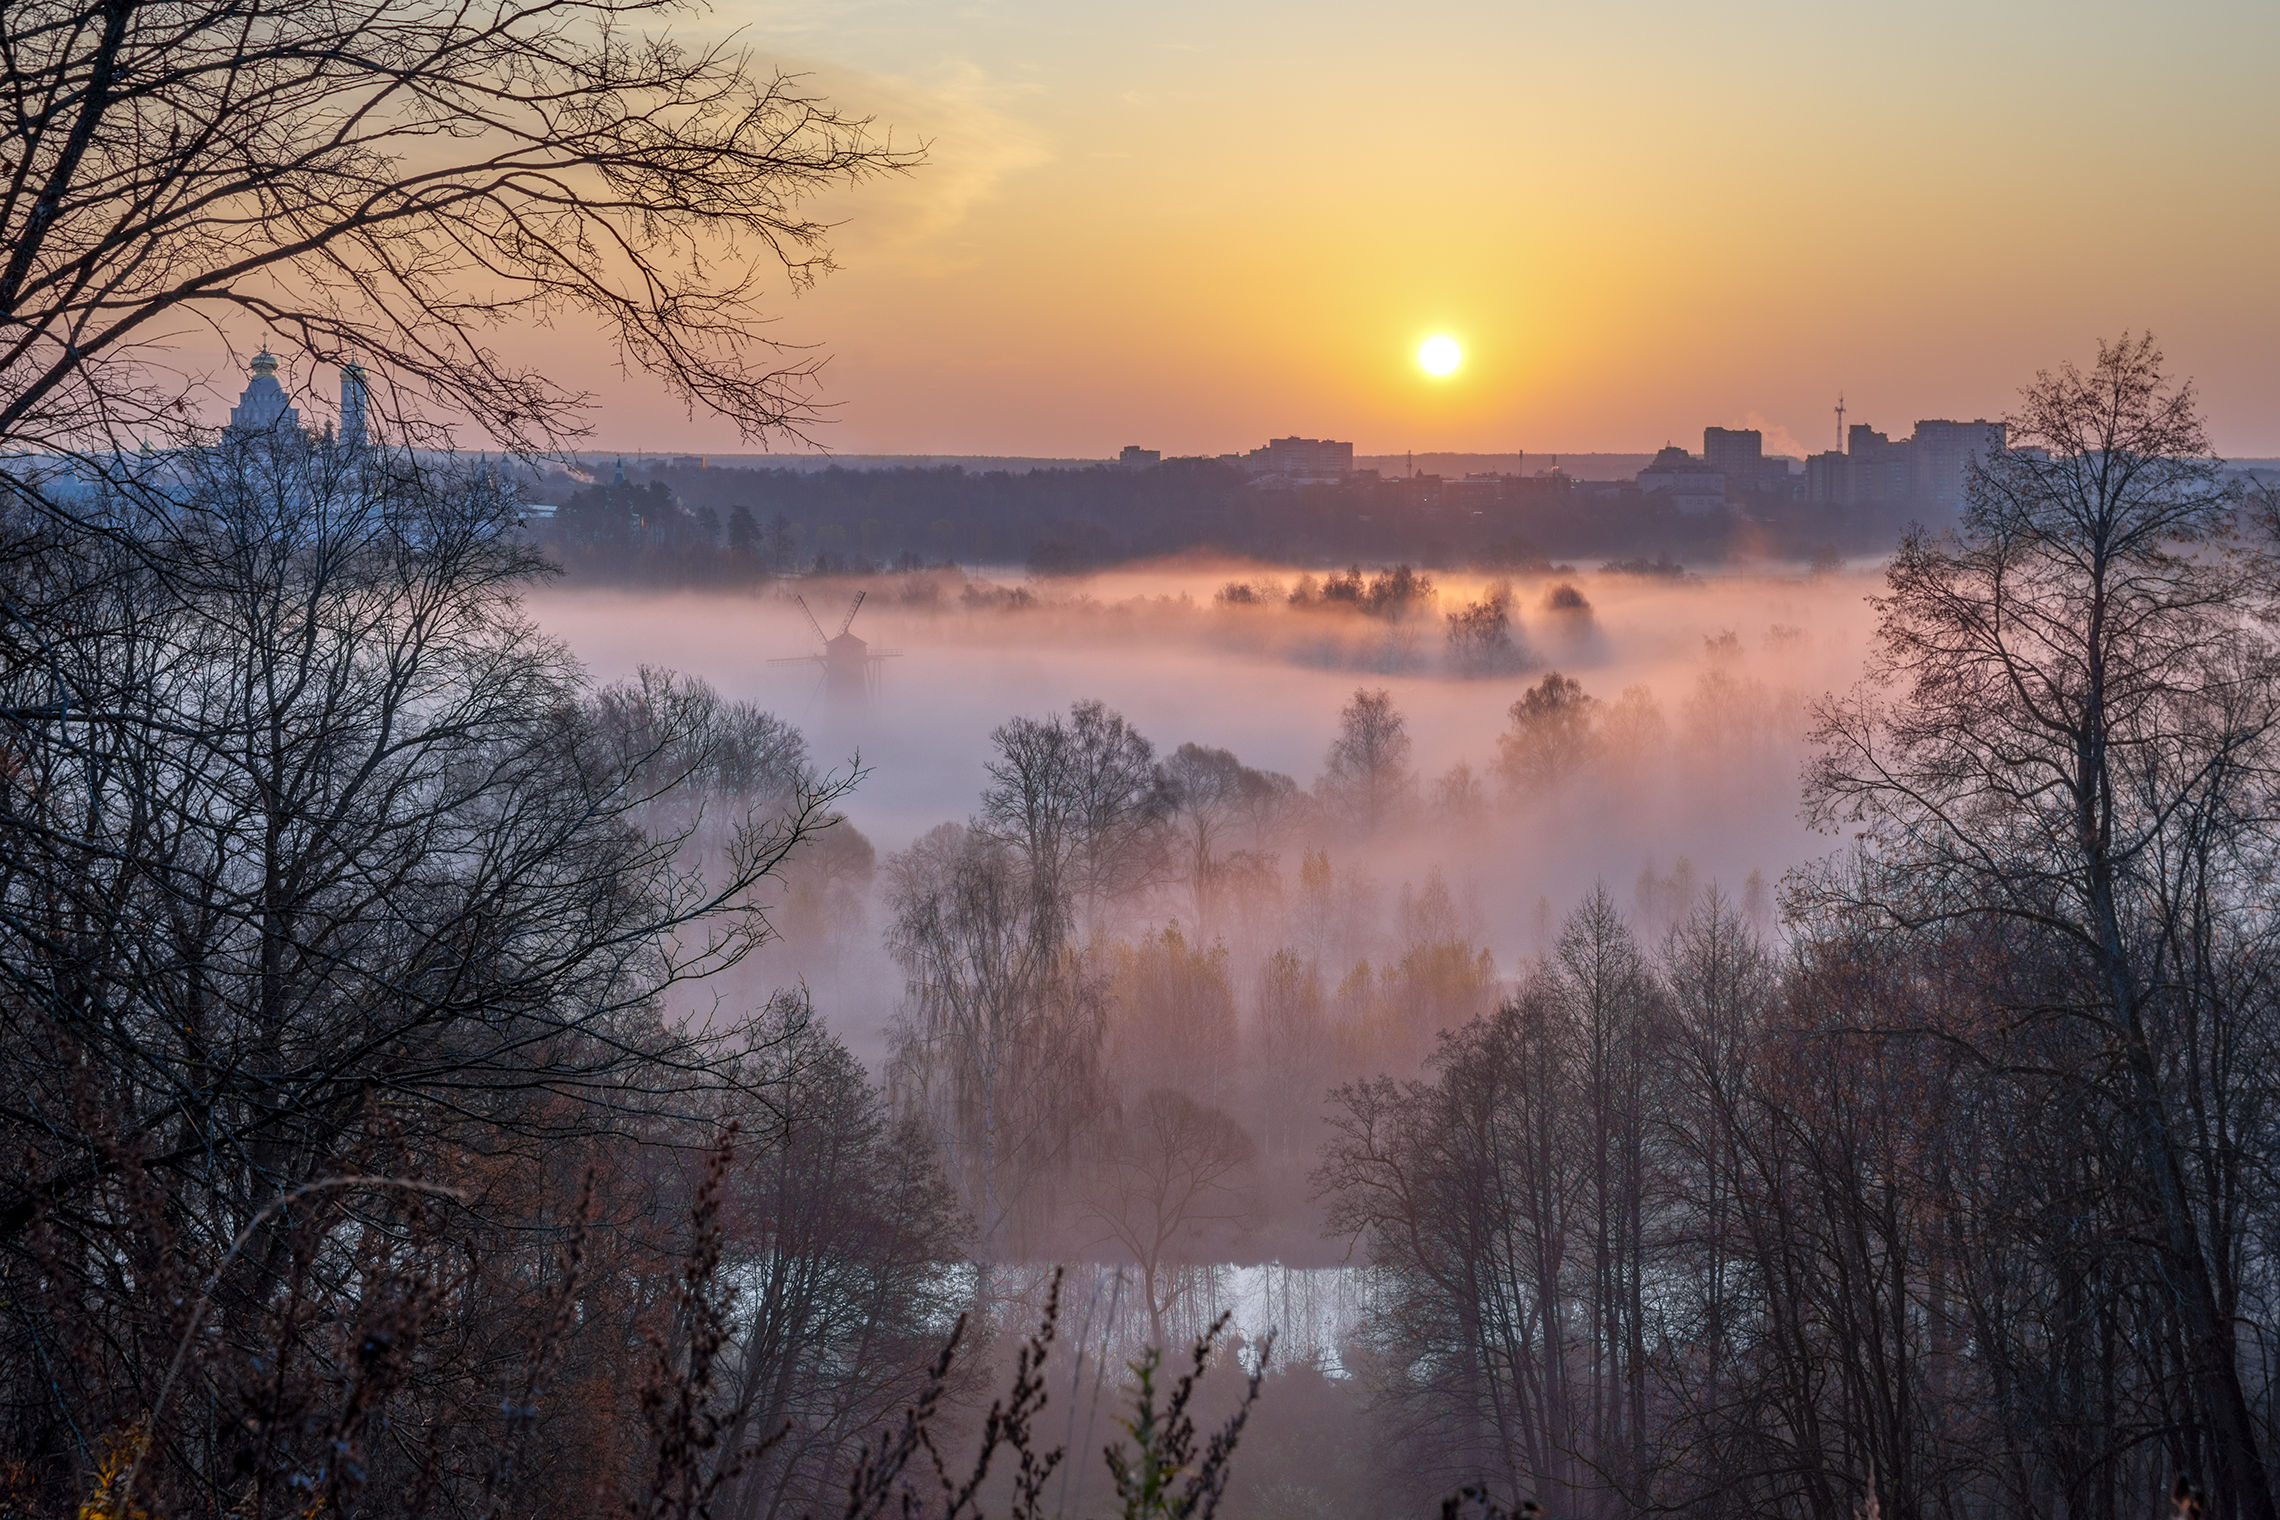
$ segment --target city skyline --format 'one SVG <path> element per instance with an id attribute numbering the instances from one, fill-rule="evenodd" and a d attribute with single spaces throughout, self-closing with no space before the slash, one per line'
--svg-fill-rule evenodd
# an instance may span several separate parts
<path id="1" fill-rule="evenodd" d="M 1897 29 L 1882 15 L 1759 3 L 1704 16 L 1662 1 L 1570 14 L 1433 4 L 1392 24 L 1359 6 L 1300 13 L 1286 0 L 1164 5 L 1142 17 L 1016 0 L 961 9 L 734 2 L 688 35 L 733 37 L 928 158 L 814 205 L 833 228 L 837 272 L 768 302 L 777 320 L 757 333 L 822 361 L 818 442 L 834 452 L 1103 458 L 1141 437 L 1171 453 L 1218 455 L 1293 431 L 1354 440 L 1360 453 L 1650 450 L 1712 424 L 1763 430 L 1769 450 L 1801 457 L 1831 448 L 1840 393 L 1855 418 L 2001 417 L 2035 376 L 2129 332 L 2155 332 L 2174 371 L 2196 379 L 2221 454 L 2280 456 L 2280 293 L 2263 268 L 2280 219 L 2280 161 L 2266 151 L 2256 68 L 2280 51 L 2280 11 L 2204 0 L 2150 16 L 2120 5 L 1976 11 L 1934 4 Z M 599 332 L 565 312 L 549 327 L 499 329 L 501 352 L 592 393 L 588 448 L 748 453 L 730 425 L 690 413 L 647 377 L 623 378 Z M 185 339 L 184 364 L 209 368 L 215 422 L 234 395 L 238 365 Z M 1416 359 L 1433 335 L 1461 344 L 1462 368 L 1436 379 Z M 233 333 L 243 358 L 268 334 Z"/>
<path id="2" fill-rule="evenodd" d="M 761 449 L 733 443 L 723 447 L 692 445 L 652 435 L 633 445 L 611 443 L 607 413 L 596 418 L 598 434 L 569 450 L 571 458 L 716 458 L 741 464 L 852 461 L 1007 461 L 1032 464 L 1121 463 L 1126 466 L 1184 459 L 1248 460 L 1261 471 L 1282 468 L 1264 463 L 1276 446 L 1317 443 L 1292 434 L 1270 435 L 1264 449 L 1254 441 L 1238 441 L 1228 448 L 1188 448 L 1156 438 L 1083 452 L 994 452 L 975 449 Z M 1709 460 L 1715 435 L 1758 438 L 1765 460 L 1786 459 L 1804 467 L 1816 458 L 1851 455 L 1865 442 L 1883 448 L 1888 433 L 1903 450 L 1908 442 L 1897 417 L 1860 421 L 1869 409 L 1848 403 L 1840 391 L 1830 409 L 1836 423 L 1833 435 L 1816 444 L 1752 411 L 1742 422 L 1695 424 L 1705 443 L 1697 458 Z M 1530 468 L 1549 468 L 1563 457 L 1644 458 L 1686 446 L 1677 439 L 1692 435 L 1685 430 L 1665 436 L 1659 445 L 1646 443 L 1644 434 L 1579 448 L 1535 446 L 1503 447 L 1382 448 L 1346 440 L 1334 444 L 1350 464 L 1426 455 L 1525 461 Z M 281 408 L 289 398 L 316 405 L 314 426 L 334 407 L 324 379 L 332 370 L 308 363 L 287 391 L 273 378 L 284 365 L 264 347 L 242 367 L 221 371 L 208 382 L 232 422 L 237 414 L 235 389 L 250 373 L 267 380 Z M 1965 420 L 1956 408 L 1913 417 L 1909 428 L 2000 428 L 2005 414 L 1999 410 Z M 2268 452 L 2218 450 L 2221 458 L 2264 465 L 2280 458 L 2280 438 Z M 1113 422 L 1091 430 L 1102 436 L 1127 436 Z M 364 425 L 359 406 L 356 427 Z"/>

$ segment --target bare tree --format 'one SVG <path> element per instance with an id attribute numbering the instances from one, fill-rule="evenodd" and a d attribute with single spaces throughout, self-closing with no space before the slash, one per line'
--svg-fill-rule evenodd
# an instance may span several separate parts
<path id="1" fill-rule="evenodd" d="M 751 704 L 726 700 L 705 681 L 644 664 L 631 679 L 600 688 L 593 699 L 598 730 L 629 755 L 642 757 L 641 781 L 681 806 L 694 808 L 732 797 L 781 808 L 817 779 L 804 735 L 792 724 Z M 696 734 L 704 736 L 702 747 L 693 745 Z"/>
<path id="2" fill-rule="evenodd" d="M 1372 832 L 1404 811 L 1414 799 L 1416 779 L 1408 764 L 1413 744 L 1387 690 L 1359 689 L 1340 714 L 1341 730 L 1328 753 L 1317 790 L 1339 818 L 1360 831 Z"/>
<path id="3" fill-rule="evenodd" d="M 1216 900 L 1230 887 L 1252 886 L 1273 867 L 1266 847 L 1296 802 L 1297 784 L 1288 776 L 1247 767 L 1230 751 L 1186 742 L 1163 765 L 1171 827 L 1178 840 L 1178 868 L 1187 888 L 1197 932 L 1209 934 L 1216 920 Z"/>
<path id="4" fill-rule="evenodd" d="M 955 1279 L 943 1269 L 963 1254 L 955 1197 L 934 1167 L 932 1146 L 915 1118 L 896 1119 L 846 1047 L 820 1027 L 803 992 L 778 993 L 763 1016 L 772 1032 L 753 1078 L 782 1120 L 749 1146 L 723 1197 L 726 1272 L 740 1288 L 733 1306 L 731 1366 L 724 1378 L 741 1413 L 721 1445 L 744 1469 L 718 1512 L 752 1520 L 811 1511 L 838 1500 L 866 1433 L 918 1393 L 935 1348 L 957 1314 Z"/>
<path id="5" fill-rule="evenodd" d="M 659 806 L 664 793 L 714 766 L 729 736 L 704 702 L 666 702 L 643 734 L 603 722 L 575 667 L 521 617 L 514 597 L 538 569 L 513 527 L 513 504 L 483 472 L 434 470 L 389 451 L 343 451 L 282 431 L 149 462 L 78 505 L 79 532 L 51 518 L 11 521 L 0 571 L 14 607 L 0 666 L 0 1045 L 0 1123 L 16 1163 L 0 1193 L 0 1268 L 15 1303 L 52 1284 L 55 1319 L 17 1318 L 0 1357 L 13 1411 L 40 1411 L 12 1449 L 53 1479 L 87 1457 L 73 1429 L 105 1430 L 154 1397 L 193 1292 L 152 1297 L 149 1272 L 122 1281 L 120 1262 L 165 1262 L 172 1281 L 208 1280 L 216 1348 L 286 1348 L 256 1377 L 230 1356 L 195 1357 L 162 1487 L 226 1485 L 239 1420 L 288 1418 L 278 1368 L 322 1359 L 325 1328 L 362 1312 L 359 1284 L 421 1284 L 453 1305 L 512 1304 L 506 1323 L 527 1324 L 529 1277 L 473 1266 L 516 1219 L 544 1234 L 551 1206 L 526 1186 L 558 1155 L 602 1155 L 639 1142 L 694 1143 L 727 1104 L 768 1113 L 746 1067 L 774 1036 L 744 1019 L 687 1020 L 680 989 L 737 963 L 771 932 L 754 893 L 822 823 L 844 783 L 802 781 L 760 800 L 716 788 L 698 812 Z M 470 1360 L 440 1364 L 401 1339 L 432 1317 L 408 1303 L 394 1340 L 450 1442 L 467 1426 L 439 1412 L 493 1366 L 482 1328 L 452 1319 Z M 468 1218 L 362 1201 L 283 1209 L 279 1203 L 350 1175 L 428 1177 L 463 1194 Z M 46 1362 L 61 1324 L 91 1350 L 82 1381 L 60 1403 Z M 261 1483 L 284 1483 L 285 1426 L 247 1458 Z M 371 1384 L 376 1409 L 404 1388 Z"/>
<path id="6" fill-rule="evenodd" d="M 797 287 L 830 268 L 825 225 L 799 209 L 810 194 L 913 161 L 734 44 L 691 44 L 651 27 L 672 13 L 660 0 L 506 1 L 475 7 L 379 0 L 340 5 L 219 0 L 24 0 L 0 12 L 0 99 L 9 145 L 0 181 L 0 448 L 82 452 L 195 432 L 195 385 L 171 372 L 164 350 L 191 332 L 277 331 L 323 364 L 363 364 L 400 417 L 465 418 L 508 447 L 544 446 L 576 432 L 581 394 L 500 354 L 491 335 L 500 323 L 592 318 L 617 358 L 655 375 L 674 395 L 731 419 L 750 437 L 797 432 L 810 421 L 816 360 L 755 335 L 773 277 Z"/>
<path id="7" fill-rule="evenodd" d="M 1073 703 L 1069 717 L 1015 718 L 992 733 L 998 756 L 987 765 L 993 782 L 982 797 L 981 823 L 1021 850 L 1043 913 L 1056 903 L 1086 914 L 1157 879 L 1163 863 L 1163 822 L 1169 803 L 1167 787 L 1155 768 L 1153 746 L 1121 717 L 1096 700 Z"/>
<path id="8" fill-rule="evenodd" d="M 1065 718 L 1017 719 L 999 727 L 981 819 L 972 827 L 944 825 L 889 861 L 890 947 L 908 976 L 908 1006 L 898 1037 L 899 1101 L 927 1117 L 974 1222 L 986 1263 L 1035 1242 L 1052 1213 L 1052 1190 L 1077 1141 L 1101 1111 L 1106 998 L 1099 976 L 1073 942 L 1080 909 L 1093 911 L 1152 879 L 1161 862 L 1164 789 L 1148 742 L 1099 702 L 1081 702 Z"/>
<path id="9" fill-rule="evenodd" d="M 1889 569 L 1875 664 L 1860 693 L 1822 708 L 1810 797 L 1818 820 L 1860 824 L 1879 870 L 1829 879 L 1825 903 L 1903 929 L 1980 915 L 2014 922 L 2047 940 L 2071 973 L 2041 990 L 2028 1016 L 2078 1021 L 2103 1041 L 2110 1061 L 2099 1087 L 2135 1137 L 2138 1165 L 2128 1180 L 2151 1200 L 2157 1251 L 2190 1374 L 2192 1420 L 2206 1429 L 2214 1499 L 2221 1513 L 2263 1520 L 2275 1515 L 2267 1457 L 2242 1374 L 2221 1158 L 2238 1140 L 2197 1127 L 2210 1073 L 2194 1061 L 2195 1029 L 2233 1018 L 2212 954 L 2262 938 L 2264 913 L 2239 887 L 2268 869 L 2280 690 L 2273 623 L 2280 580 L 2264 541 L 2244 534 L 2186 386 L 2170 382 L 2151 339 L 2123 337 L 2086 373 L 2069 366 L 2037 378 L 2012 425 L 2015 448 L 1976 467 L 1959 529 L 1947 538 L 1911 535 Z"/>
<path id="10" fill-rule="evenodd" d="M 1651 1337 L 1648 1280 L 1656 1262 L 1650 1255 L 1650 1226 L 1658 1223 L 1659 1120 L 1668 1114 L 1661 1064 L 1666 1054 L 1664 998 L 1603 885 L 1572 914 L 1559 937 L 1556 965 L 1545 991 L 1561 1003 L 1573 1040 L 1579 1094 L 1578 1139 L 1585 1148 L 1582 1219 L 1589 1238 L 1587 1365 L 1579 1370 L 1581 1439 L 1598 1471 L 1618 1490 L 1637 1497 L 1652 1465 L 1648 1349 Z"/>
<path id="11" fill-rule="evenodd" d="M 1577 1484 L 1571 1426 L 1572 1310 L 1576 1148 L 1568 1143 L 1573 1093 L 1568 1043 L 1552 1002 L 1533 991 L 1453 1034 L 1437 1056 L 1437 1081 L 1400 1083 L 1384 1077 L 1340 1089 L 1316 1182 L 1329 1199 L 1329 1229 L 1367 1240 L 1380 1304 L 1363 1336 L 1384 1372 L 1378 1391 L 1414 1464 L 1444 1486 L 1490 1479 L 1506 1493 Z"/>
<path id="12" fill-rule="evenodd" d="M 1979 914 L 1905 932 L 1852 918 L 1817 919 L 1777 965 L 1713 884 L 1648 962 L 1603 891 L 1581 907 L 1519 997 L 1447 1039 L 1427 1081 L 1355 1083 L 1339 1092 L 1320 1172 L 1335 1229 L 1357 1231 L 1369 1245 L 1374 1305 L 1353 1355 L 1409 1464 L 1440 1482 L 1556 1497 L 1559 1512 L 1812 1517 L 2131 1513 L 2208 1463 L 2207 1431 L 2181 1419 L 2196 1382 L 2158 1233 L 2158 1199 L 2133 1181 L 2143 1144 L 2110 1093 L 2112 1050 L 2083 1022 L 2019 1017 L 2079 981 L 2062 947 L 2018 920 Z M 2247 1311 L 2238 1333 L 2247 1370 L 2264 1372 L 2260 1306 L 2270 1301 L 2269 1191 L 2235 1172 L 2226 1201 L 2242 1214 L 2225 1268 Z M 2269 1083 L 2207 1052 L 2208 1168 L 2221 1169 L 2226 1136 L 2271 1135 Z M 2234 982 L 2225 1036 L 2244 1049 L 2271 1050 L 2272 990 Z M 2260 1416 L 2271 1406 L 2268 1377 L 2249 1383 Z"/>
<path id="13" fill-rule="evenodd" d="M 1512 593 L 1509 584 L 1500 580 L 1489 586 L 1479 600 L 1465 605 L 1460 611 L 1446 615 L 1448 652 L 1451 666 L 1460 676 L 1487 677 L 1509 674 L 1524 667 L 1528 657 L 1512 635 L 1510 609 Z"/>
<path id="14" fill-rule="evenodd" d="M 1290 949 L 1276 951 L 1261 971 L 1253 1068 L 1258 1094 L 1252 1110 L 1259 1114 L 1267 1152 L 1278 1159 L 1312 1154 L 1333 1067 L 1333 1044 L 1319 972 Z"/>
<path id="15" fill-rule="evenodd" d="M 1672 927 L 1662 954 L 1671 1003 L 1665 1048 L 1671 1070 L 1671 1100 L 1665 1112 L 1669 1144 L 1684 1161 L 1674 1200 L 1677 1217 L 1671 1227 L 1689 1264 L 1687 1316 L 1702 1344 L 1700 1403 L 1715 1409 L 1734 1394 L 1729 1385 L 1738 1337 L 1753 1334 L 1738 1260 L 1752 1222 L 1744 1212 L 1754 1060 L 1775 990 L 1772 965 L 1721 892 L 1713 888 Z"/>
<path id="16" fill-rule="evenodd" d="M 1509 792 L 1536 795 L 1553 788 L 1580 769 L 1591 757 L 1600 703 L 1586 694 L 1580 683 L 1553 671 L 1509 707 L 1509 730 L 1499 737 L 1496 767 Z"/>
<path id="17" fill-rule="evenodd" d="M 1064 938 L 1065 908 L 1043 894 L 1014 846 L 979 830 L 946 823 L 887 862 L 889 905 L 895 916 L 888 943 L 908 978 L 906 1013 L 896 1035 L 895 1075 L 898 1104 L 925 1117 L 970 1215 L 985 1268 L 1031 1245 L 1051 1213 L 1053 1184 L 1106 1103 L 1101 1067 L 1105 998 L 1094 973 Z"/>
<path id="18" fill-rule="evenodd" d="M 1178 1090 L 1159 1088 L 1145 1093 L 1126 1113 L 1108 1137 L 1087 1200 L 1088 1212 L 1110 1239 L 1130 1252 L 1138 1265 L 1149 1318 L 1150 1344 L 1162 1345 L 1164 1318 L 1178 1297 L 1167 1280 L 1173 1267 L 1214 1227 L 1239 1227 L 1257 1218 L 1257 1203 L 1248 1185 L 1247 1171 L 1257 1156 L 1254 1142 L 1233 1117 Z"/>
<path id="19" fill-rule="evenodd" d="M 10 654 L 8 868 L 0 888 L 21 900 L 4 964 L 15 1016 L 38 1048 L 80 1051 L 125 1084 L 111 1113 L 195 1171 L 247 1144 L 261 1155 L 310 1122 L 313 1163 L 349 1094 L 436 1082 L 464 1094 L 471 1073 L 493 1068 L 509 1091 L 559 1066 L 565 1089 L 638 1061 L 687 1059 L 692 1077 L 711 1059 L 657 1022 L 657 997 L 676 983 L 735 962 L 768 932 L 750 893 L 822 819 L 837 788 L 800 783 L 759 812 L 727 800 L 711 871 L 682 855 L 694 818 L 656 835 L 636 826 L 661 794 L 715 754 L 716 713 L 698 703 L 642 737 L 610 733 L 589 719 L 573 668 L 517 615 L 511 593 L 535 568 L 509 529 L 510 506 L 476 481 L 333 474 L 322 448 L 267 436 L 186 460 L 162 539 L 127 550 L 98 533 L 18 567 L 23 603 L 70 597 L 77 614 Z M 55 1175 L 21 1179 L 43 1196 L 93 1176 L 82 1151 Z M 203 1072 L 187 1129 L 178 1083 Z M 58 975 L 94 994 L 95 1004 L 55 996 Z M 20 1228 L 28 1198 L 0 1208 L 0 1228 Z"/>
<path id="20" fill-rule="evenodd" d="M 1230 1102 L 1237 1094 L 1237 1016 L 1224 945 L 1191 943 L 1175 923 L 1114 949 L 1109 1049 L 1114 1077 L 1126 1092 L 1169 1086 L 1210 1102 Z"/>

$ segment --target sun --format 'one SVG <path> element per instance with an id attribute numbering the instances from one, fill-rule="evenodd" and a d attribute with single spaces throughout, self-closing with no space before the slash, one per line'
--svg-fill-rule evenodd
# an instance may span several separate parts
<path id="1" fill-rule="evenodd" d="M 1444 335 L 1429 337 L 1420 347 L 1417 354 L 1418 363 L 1428 373 L 1437 377 L 1447 376 L 1458 368 L 1462 359 L 1462 352 L 1455 340 Z"/>

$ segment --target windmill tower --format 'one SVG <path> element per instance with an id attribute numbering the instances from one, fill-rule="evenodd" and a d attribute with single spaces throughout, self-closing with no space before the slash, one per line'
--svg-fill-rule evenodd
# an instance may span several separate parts
<path id="1" fill-rule="evenodd" d="M 850 631 L 851 624 L 867 593 L 857 592 L 836 634 L 827 636 L 802 597 L 794 597 L 820 644 L 819 653 L 769 660 L 771 666 L 810 664 L 820 667 L 824 692 L 832 698 L 862 699 L 877 694 L 881 668 L 885 659 L 900 656 L 901 650 L 873 650 L 865 640 Z"/>

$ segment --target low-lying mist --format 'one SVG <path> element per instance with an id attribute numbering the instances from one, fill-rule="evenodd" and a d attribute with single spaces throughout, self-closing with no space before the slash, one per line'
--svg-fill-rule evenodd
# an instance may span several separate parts
<path id="1" fill-rule="evenodd" d="M 1292 930 L 1301 866 L 1310 850 L 1327 854 L 1343 909 L 1325 979 L 1401 949 L 1403 918 L 1437 880 L 1464 936 L 1489 950 L 1501 978 L 1547 948 L 1561 918 L 1596 883 L 1607 883 L 1651 939 L 1668 926 L 1692 891 L 1715 882 L 1770 929 L 1773 893 L 1784 870 L 1833 847 L 1799 821 L 1797 783 L 1811 701 L 1854 681 L 1872 618 L 1873 576 L 1564 574 L 1510 579 L 1435 574 L 1424 591 L 1366 574 L 1342 602 L 1336 577 L 1272 567 L 1179 562 L 1074 580 L 1013 583 L 943 572 L 800 584 L 809 610 L 834 635 L 858 591 L 865 597 L 851 628 L 887 657 L 868 701 L 827 693 L 818 665 L 771 663 L 819 652 L 819 640 L 791 594 L 720 596 L 548 588 L 530 610 L 605 682 L 652 664 L 699 677 L 800 727 L 819 764 L 864 767 L 846 816 L 885 858 L 937 825 L 973 815 L 1000 724 L 1098 699 L 1153 742 L 1159 758 L 1193 742 L 1312 787 L 1356 689 L 1385 690 L 1413 745 L 1414 805 L 1367 833 L 1303 815 L 1266 848 L 1274 870 L 1249 888 L 1277 901 L 1235 904 L 1202 934 L 1230 945 L 1239 984 Z M 875 1061 L 900 996 L 901 976 L 882 952 L 876 904 L 865 922 L 795 925 L 761 968 L 772 978 L 806 976 L 835 1027 Z M 1570 759 L 1499 771 L 1513 703 L 1556 670 L 1597 704 L 1596 742 Z M 1509 647 L 1480 652 L 1451 637 L 1452 620 L 1502 595 Z M 1178 920 L 1195 937 L 1195 905 L 1171 884 L 1123 906 L 1128 929 Z"/>

